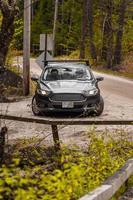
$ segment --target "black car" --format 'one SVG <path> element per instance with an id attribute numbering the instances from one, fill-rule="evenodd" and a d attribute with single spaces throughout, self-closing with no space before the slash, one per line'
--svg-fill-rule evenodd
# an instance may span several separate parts
<path id="1" fill-rule="evenodd" d="M 69 63 L 71 62 L 64 63 L 48 63 L 44 70 L 43 70 L 41 75 L 38 79 L 32 76 L 32 80 L 37 81 L 37 86 L 35 94 L 32 100 L 32 110 L 35 115 L 39 115 L 54 111 L 55 112 L 81 112 L 86 114 L 95 113 L 98 117 L 103 111 L 104 107 L 104 103 L 103 99 L 100 94 L 100 91 L 98 86 L 98 82 L 103 80 L 103 77 L 99 77 L 95 78 L 89 66 L 83 63 Z"/>

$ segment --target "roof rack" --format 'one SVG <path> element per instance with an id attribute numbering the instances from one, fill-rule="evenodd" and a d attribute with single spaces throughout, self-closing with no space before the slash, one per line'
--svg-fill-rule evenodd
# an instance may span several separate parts
<path id="1" fill-rule="evenodd" d="M 79 59 L 75 60 L 49 60 L 45 61 L 46 64 L 52 62 L 61 62 L 59 63 L 63 62 L 67 62 L 65 63 L 70 62 L 83 62 L 87 64 L 85 65 L 90 65 L 89 62 L 89 60 L 85 59 Z M 44 61 L 43 60 L 43 62 L 44 62 Z"/>

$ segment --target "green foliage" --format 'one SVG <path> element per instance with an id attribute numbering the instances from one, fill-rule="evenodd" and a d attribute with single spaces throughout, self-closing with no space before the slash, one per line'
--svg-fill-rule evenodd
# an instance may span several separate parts
<path id="1" fill-rule="evenodd" d="M 123 46 L 124 55 L 125 54 L 127 54 L 129 52 L 133 52 L 133 27 L 132 29 L 133 25 L 133 19 L 128 18 L 130 19 L 126 20 L 126 23 L 124 31 Z"/>
<path id="2" fill-rule="evenodd" d="M 80 47 L 81 37 L 81 24 L 82 18 L 83 0 L 65 0 L 63 1 L 59 1 L 59 8 L 57 25 L 56 42 L 56 56 L 65 55 L 70 55 L 74 51 L 79 51 Z M 32 10 L 32 15 L 34 16 L 31 23 L 31 37 L 32 45 L 39 44 L 39 40 L 40 34 L 45 33 L 52 33 L 53 31 L 54 12 L 55 6 L 55 1 L 51 0 L 47 1 L 48 0 L 42 0 L 38 1 L 33 1 Z M 97 61 L 105 65 L 104 61 L 101 59 L 101 55 L 103 44 L 103 28 L 107 14 L 108 1 L 104 0 L 100 2 L 97 0 L 93 1 L 93 6 L 94 30 L 93 32 L 94 42 L 96 49 L 97 57 Z M 124 56 L 133 51 L 132 46 L 133 48 L 133 41 L 132 37 L 133 33 L 132 25 L 133 27 L 132 8 L 132 2 L 130 2 L 127 7 L 125 19 L 124 33 L 122 42 L 123 46 L 123 52 L 122 52 Z M 13 44 L 17 50 L 22 49 L 23 37 L 22 30 L 23 32 L 23 2 L 18 0 L 17 2 L 20 9 L 20 17 L 15 23 L 16 29 Z M 112 11 L 112 32 L 113 36 L 112 43 L 112 56 L 115 49 L 116 38 L 116 34 L 118 30 L 119 9 L 121 0 L 113 0 L 112 3 L 113 8 Z M 86 37 L 86 58 L 89 58 L 91 61 L 90 48 L 90 40 L 88 34 Z M 76 55 L 79 57 L 79 54 Z"/>
<path id="3" fill-rule="evenodd" d="M 39 199 L 48 200 L 54 199 L 63 200 L 77 199 L 86 193 L 90 191 L 101 184 L 107 177 L 113 174 L 116 170 L 122 166 L 127 159 L 133 156 L 133 143 L 127 140 L 123 134 L 118 134 L 118 138 L 109 137 L 107 134 L 97 137 L 94 131 L 90 131 L 89 136 L 90 141 L 87 150 L 83 151 L 77 147 L 70 149 L 63 147 L 60 153 L 54 152 L 53 148 L 46 148 L 36 144 L 38 143 L 36 140 L 22 141 L 15 144 L 10 150 L 10 156 L 7 157 L 6 162 L 0 169 L 0 199 L 17 200 L 35 200 Z"/>
<path id="4" fill-rule="evenodd" d="M 59 6 L 59 11 L 57 27 L 56 43 L 57 45 L 56 49 L 58 53 L 57 52 L 58 55 L 62 54 L 66 54 L 65 50 L 70 47 L 70 51 L 79 47 L 80 36 L 81 28 L 81 18 L 82 6 L 82 2 L 81 0 L 75 1 L 77 0 L 70 1 L 72 0 L 68 0 L 63 3 L 64 4 L 60 3 Z M 54 12 L 55 1 L 51 0 L 47 2 L 46 0 L 41 0 L 39 5 L 37 9 L 36 10 L 32 25 L 32 43 L 34 44 L 38 44 L 39 42 L 39 35 L 43 33 L 51 33 L 53 32 L 53 28 Z"/>
<path id="5" fill-rule="evenodd" d="M 20 17 L 20 19 L 16 19 L 15 22 L 15 30 L 14 37 L 12 42 L 11 47 L 17 49 L 17 50 L 21 50 L 23 47 L 23 21 Z"/>
<path id="6" fill-rule="evenodd" d="M 56 39 L 57 47 L 57 52 L 59 48 L 62 52 L 60 52 L 65 54 L 67 53 L 63 50 L 69 49 L 69 53 L 75 49 L 76 49 L 79 47 L 80 43 L 81 27 L 82 11 L 82 1 L 78 1 L 74 0 L 73 1 L 69 0 L 65 1 L 64 2 L 59 9 L 60 16 L 58 19 L 57 35 Z"/>
<path id="7" fill-rule="evenodd" d="M 32 27 L 32 43 L 34 44 L 38 44 L 39 42 L 40 34 L 47 33 L 52 33 L 53 26 L 54 12 L 54 1 L 50 0 L 49 1 L 45 0 L 41 0 L 39 5 L 36 11 L 36 14 L 33 20 Z"/>

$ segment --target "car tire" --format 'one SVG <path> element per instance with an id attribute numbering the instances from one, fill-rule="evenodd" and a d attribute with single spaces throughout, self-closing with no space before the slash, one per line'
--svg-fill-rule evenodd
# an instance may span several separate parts
<path id="1" fill-rule="evenodd" d="M 42 114 L 38 108 L 36 101 L 35 95 L 32 99 L 32 111 L 35 116 L 41 116 Z"/>
<path id="2" fill-rule="evenodd" d="M 96 116 L 100 116 L 103 112 L 104 108 L 104 101 L 102 97 L 103 96 L 100 96 L 100 100 L 98 104 L 96 105 L 95 114 Z"/>

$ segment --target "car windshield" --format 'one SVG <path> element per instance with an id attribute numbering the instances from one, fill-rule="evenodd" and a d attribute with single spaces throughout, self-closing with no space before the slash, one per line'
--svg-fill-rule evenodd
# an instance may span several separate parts
<path id="1" fill-rule="evenodd" d="M 46 69 L 43 75 L 43 79 L 47 81 L 64 80 L 90 80 L 91 78 L 91 73 L 86 68 L 80 67 L 50 67 Z"/>

